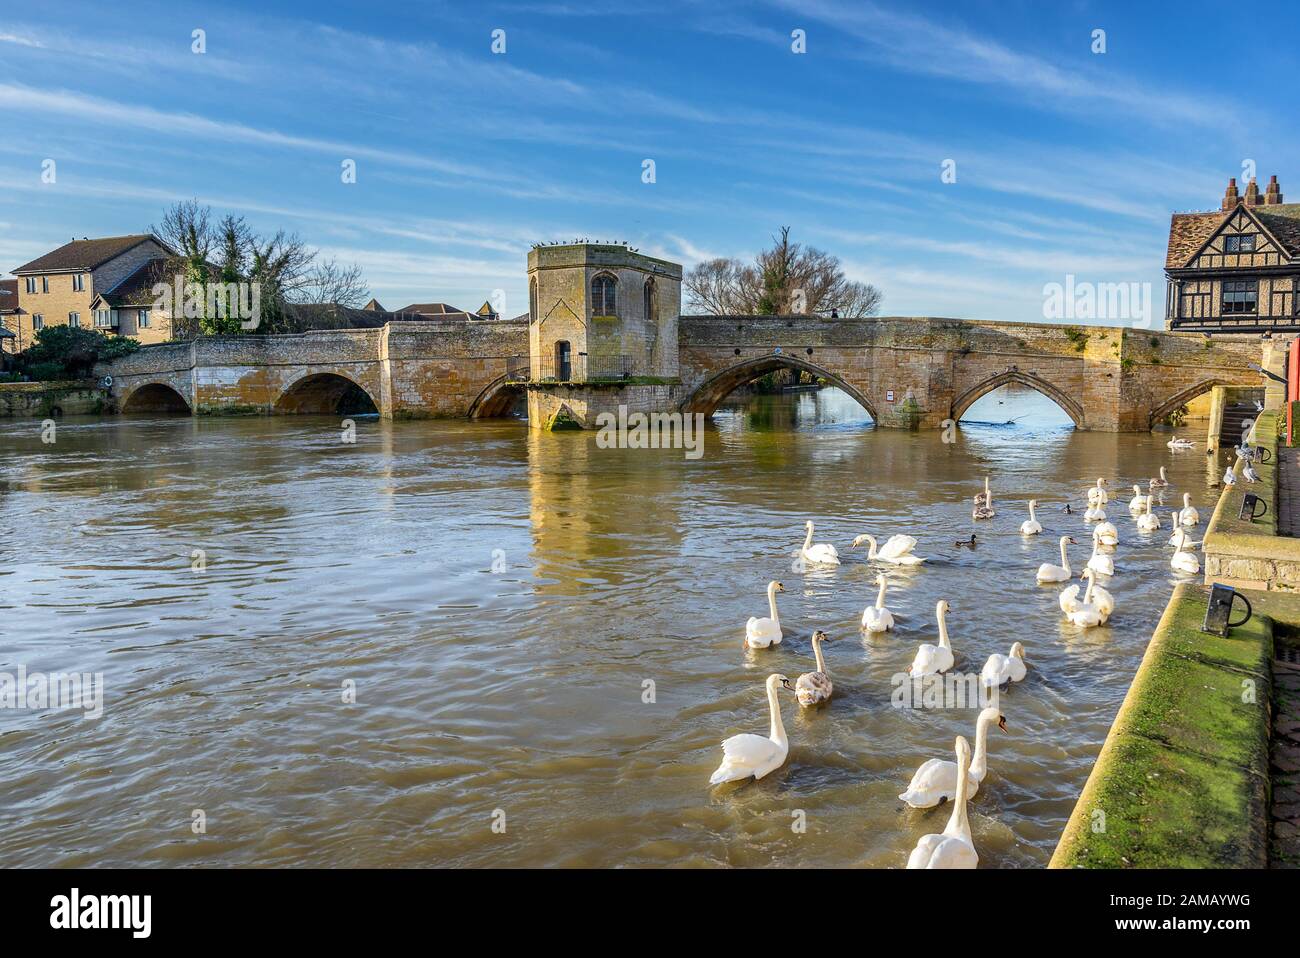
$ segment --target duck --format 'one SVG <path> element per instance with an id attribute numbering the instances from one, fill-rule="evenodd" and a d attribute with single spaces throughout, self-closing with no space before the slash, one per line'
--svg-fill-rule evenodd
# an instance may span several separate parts
<path id="1" fill-rule="evenodd" d="M 1096 485 L 1088 488 L 1085 492 L 1087 500 L 1090 506 L 1103 506 L 1109 502 L 1109 496 L 1105 489 L 1106 479 L 1099 477 Z"/>
<path id="2" fill-rule="evenodd" d="M 865 608 L 862 615 L 861 624 L 864 630 L 874 633 L 881 633 L 894 629 L 894 616 L 884 605 L 886 590 L 886 578 L 884 574 L 879 574 L 876 580 L 879 586 L 879 591 L 876 603 Z"/>
<path id="3" fill-rule="evenodd" d="M 969 548 L 973 550 L 977 544 L 977 538 L 975 534 L 972 534 L 968 540 L 959 540 L 954 543 L 954 546 L 958 548 Z"/>
<path id="4" fill-rule="evenodd" d="M 1095 526 L 1093 530 L 1093 536 L 1094 542 L 1099 543 L 1104 546 L 1114 546 L 1118 545 L 1118 531 L 1114 524 L 1108 521 L 1103 521 Z"/>
<path id="5" fill-rule="evenodd" d="M 1027 672 L 1024 660 L 1024 648 L 1022 642 L 1016 641 L 1012 645 L 1007 656 L 996 652 L 988 658 L 981 672 L 981 684 L 986 688 L 992 688 L 1023 680 Z"/>
<path id="6" fill-rule="evenodd" d="M 765 618 L 752 617 L 747 621 L 745 645 L 753 649 L 761 649 L 780 644 L 783 638 L 775 597 L 777 593 L 784 591 L 784 585 L 778 581 L 771 581 L 767 588 L 770 616 Z"/>
<path id="7" fill-rule="evenodd" d="M 913 554 L 913 550 L 917 544 L 917 539 L 909 535 L 892 535 L 879 550 L 875 538 L 867 533 L 856 537 L 851 544 L 854 549 L 865 542 L 869 544 L 868 560 L 874 560 L 899 565 L 917 565 L 926 562 L 924 558 Z"/>
<path id="8" fill-rule="evenodd" d="M 949 603 L 945 600 L 940 600 L 936 606 L 936 614 L 939 632 L 938 644 L 924 643 L 920 645 L 908 672 L 915 677 L 947 672 L 954 664 L 954 657 L 946 626 L 946 616 L 950 609 Z"/>
<path id="9" fill-rule="evenodd" d="M 731 736 L 721 743 L 724 754 L 723 761 L 710 777 L 710 785 L 753 778 L 758 781 L 783 764 L 788 756 L 789 744 L 782 718 L 778 693 L 779 689 L 794 690 L 789 680 L 785 675 L 774 673 L 769 675 L 765 683 L 770 713 L 770 732 L 768 737 L 752 733 L 743 733 Z"/>
<path id="10" fill-rule="evenodd" d="M 1059 541 L 1061 556 L 1061 566 L 1053 565 L 1049 563 L 1042 563 L 1037 572 L 1037 580 L 1038 584 L 1062 582 L 1070 580 L 1073 574 L 1070 568 L 1067 547 L 1071 544 L 1077 544 L 1075 539 L 1070 536 L 1062 536 Z"/>
<path id="11" fill-rule="evenodd" d="M 1149 489 L 1168 487 L 1169 483 L 1167 479 L 1165 466 L 1159 467 L 1159 476 L 1151 478 L 1148 483 Z"/>
<path id="12" fill-rule="evenodd" d="M 1129 510 L 1131 514 L 1135 515 L 1143 511 L 1146 507 L 1151 497 L 1142 494 L 1140 485 L 1134 484 L 1133 488 L 1135 495 L 1130 501 L 1129 506 Z"/>
<path id="13" fill-rule="evenodd" d="M 1173 449 L 1187 449 L 1195 447 L 1195 443 L 1188 439 L 1175 437 L 1170 439 L 1167 444 L 1168 448 Z"/>
<path id="14" fill-rule="evenodd" d="M 956 792 L 958 765 L 955 761 L 932 758 L 918 766 L 905 792 L 897 797 L 912 808 L 931 808 L 954 798 Z M 1003 733 L 1007 731 L 1005 718 L 994 705 L 982 710 L 977 717 L 975 750 L 967 772 L 968 797 L 974 797 L 987 773 L 987 739 L 990 728 L 997 726 Z"/>
<path id="15" fill-rule="evenodd" d="M 1028 504 L 1029 518 L 1021 524 L 1020 531 L 1023 536 L 1030 536 L 1042 533 L 1043 529 L 1042 525 L 1036 520 L 1035 508 L 1037 504 L 1037 500 L 1031 499 Z"/>
<path id="16" fill-rule="evenodd" d="M 1111 556 L 1100 551 L 1100 543 L 1094 540 L 1094 550 L 1087 564 L 1087 568 L 1101 575 L 1114 576 L 1115 572 L 1114 562 Z"/>
<path id="17" fill-rule="evenodd" d="M 967 810 L 971 756 L 969 743 L 963 736 L 957 736 L 955 743 L 957 772 L 952 813 L 943 833 L 922 835 L 908 859 L 907 869 L 972 869 L 978 866 L 978 855 L 973 844 Z"/>
<path id="18" fill-rule="evenodd" d="M 1199 558 L 1193 552 L 1189 543 L 1185 542 L 1178 546 L 1170 561 L 1171 568 L 1177 572 L 1189 575 L 1199 574 L 1200 570 Z"/>
<path id="19" fill-rule="evenodd" d="M 833 545 L 826 543 L 812 544 L 814 532 L 814 524 L 810 519 L 806 524 L 806 539 L 800 551 L 801 558 L 810 563 L 818 564 L 837 565 L 841 564 L 837 551 Z"/>
<path id="20" fill-rule="evenodd" d="M 1199 512 L 1191 504 L 1191 498 L 1190 493 L 1185 493 L 1183 499 L 1184 507 L 1179 514 L 1179 520 L 1181 525 L 1186 526 L 1194 526 L 1199 524 L 1200 519 Z"/>
<path id="21" fill-rule="evenodd" d="M 1143 513 L 1137 517 L 1137 528 L 1142 532 L 1153 532 L 1159 530 L 1161 526 L 1158 516 L 1152 511 L 1150 502 L 1148 502 Z"/>
<path id="22" fill-rule="evenodd" d="M 821 648 L 823 642 L 828 640 L 824 631 L 817 630 L 813 633 L 811 641 L 817 668 L 814 672 L 805 673 L 799 676 L 795 683 L 796 698 L 801 706 L 809 707 L 821 704 L 830 700 L 833 693 L 833 683 L 826 669 Z"/>

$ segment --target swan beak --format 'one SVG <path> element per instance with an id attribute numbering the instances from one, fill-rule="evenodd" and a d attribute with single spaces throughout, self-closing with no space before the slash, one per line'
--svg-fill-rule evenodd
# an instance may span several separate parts
<path id="1" fill-rule="evenodd" d="M 788 679 L 783 679 L 782 683 L 782 687 L 786 689 L 791 691 L 795 691 L 795 689 Z"/>
<path id="2" fill-rule="evenodd" d="M 1006 722 L 1004 716 L 999 716 L 998 725 L 999 729 L 1005 733 L 1007 730 Z"/>

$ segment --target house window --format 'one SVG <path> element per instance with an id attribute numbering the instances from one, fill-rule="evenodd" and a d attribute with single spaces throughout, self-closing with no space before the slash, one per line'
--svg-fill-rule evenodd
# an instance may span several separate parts
<path id="1" fill-rule="evenodd" d="M 35 294 L 37 291 L 37 277 L 25 277 L 25 291 L 29 294 Z"/>
<path id="2" fill-rule="evenodd" d="M 148 328 L 150 324 L 149 313 L 148 309 L 141 309 L 137 311 L 137 328 Z"/>
<path id="3" fill-rule="evenodd" d="M 42 293 L 49 293 L 49 279 L 45 276 L 41 276 Z"/>
<path id="4" fill-rule="evenodd" d="M 1254 234 L 1245 234 L 1243 235 L 1229 236 L 1225 238 L 1225 252 L 1230 253 L 1247 253 L 1255 251 L 1257 236 Z"/>
<path id="5" fill-rule="evenodd" d="M 613 317 L 617 315 L 616 296 L 616 281 L 614 277 L 608 274 L 602 274 L 593 278 L 591 286 L 592 302 L 591 316 Z"/>
<path id="6" fill-rule="evenodd" d="M 80 328 L 80 314 L 77 312 L 70 312 L 68 315 L 68 325 L 73 328 Z"/>
<path id="7" fill-rule="evenodd" d="M 115 310 L 107 309 L 95 310 L 95 328 L 112 328 L 118 326 L 118 319 Z"/>
<path id="8" fill-rule="evenodd" d="M 1232 314 L 1254 314 L 1257 310 L 1257 280 L 1224 282 L 1222 288 L 1221 312 L 1225 315 Z"/>
<path id="9" fill-rule="evenodd" d="M 73 274 L 72 281 L 72 287 L 74 292 L 79 292 L 84 291 L 84 274 Z"/>
<path id="10" fill-rule="evenodd" d="M 34 313 L 32 321 L 34 330 L 40 330 L 44 327 L 43 315 Z"/>

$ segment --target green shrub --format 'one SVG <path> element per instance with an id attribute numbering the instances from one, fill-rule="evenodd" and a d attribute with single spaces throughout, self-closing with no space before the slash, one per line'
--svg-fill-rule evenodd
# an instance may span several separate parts
<path id="1" fill-rule="evenodd" d="M 109 336 L 97 330 L 66 326 L 47 326 L 37 332 L 34 344 L 16 355 L 14 363 L 17 371 L 36 381 L 71 380 L 88 378 L 96 364 L 135 352 L 141 347 L 136 340 L 124 337 Z"/>

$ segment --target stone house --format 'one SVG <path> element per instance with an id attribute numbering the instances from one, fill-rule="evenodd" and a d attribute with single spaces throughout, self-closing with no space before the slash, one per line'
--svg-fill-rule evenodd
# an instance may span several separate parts
<path id="1" fill-rule="evenodd" d="M 1285 204 L 1275 175 L 1262 195 L 1252 177 L 1243 196 L 1239 195 L 1235 178 L 1229 180 L 1219 211 L 1172 214 L 1166 262 L 1166 328 L 1172 331 L 1256 333 L 1300 330 L 1300 204 Z"/>
<path id="2" fill-rule="evenodd" d="M 167 259 L 175 254 L 149 233 L 128 236 L 75 240 L 11 271 L 18 278 L 17 349 L 23 350 L 32 344 L 36 331 L 45 326 L 62 325 L 90 328 L 97 326 L 107 332 L 119 333 L 120 326 L 111 325 L 115 317 L 102 306 L 100 316 L 94 312 L 94 303 L 101 294 L 113 291 L 151 262 Z M 134 333 L 121 332 L 122 335 L 135 335 L 142 330 L 129 324 Z M 151 334 L 144 341 L 157 341 Z"/>

